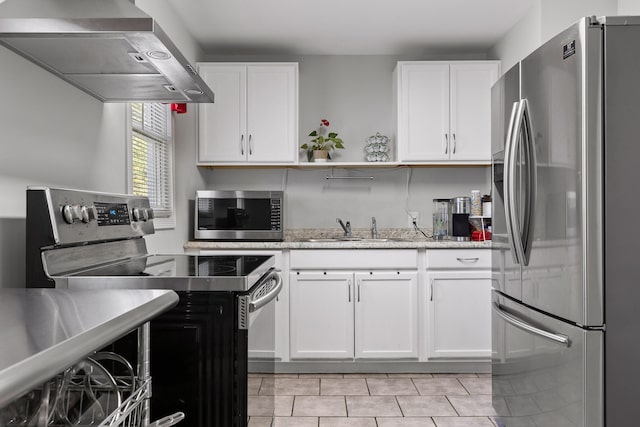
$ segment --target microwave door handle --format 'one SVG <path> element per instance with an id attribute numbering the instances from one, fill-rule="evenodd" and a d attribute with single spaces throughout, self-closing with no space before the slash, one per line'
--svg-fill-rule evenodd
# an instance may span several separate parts
<path id="1" fill-rule="evenodd" d="M 512 314 L 506 312 L 502 309 L 500 304 L 493 302 L 493 309 L 496 314 L 506 322 L 524 331 L 566 346 L 567 348 L 571 347 L 571 341 L 568 336 L 561 334 L 557 334 L 532 325 L 524 320 Z"/>
<path id="2" fill-rule="evenodd" d="M 519 104 L 519 101 L 513 104 L 505 143 L 504 170 L 503 180 L 504 192 L 504 201 L 505 217 L 507 229 L 509 246 L 515 264 L 519 264 L 518 252 L 516 248 L 515 233 L 516 228 L 514 224 L 514 214 L 512 206 L 515 198 L 515 192 L 512 188 L 515 177 L 515 162 L 513 146 L 515 144 L 514 139 L 514 134 L 516 134 L 515 125 L 515 120 Z"/>

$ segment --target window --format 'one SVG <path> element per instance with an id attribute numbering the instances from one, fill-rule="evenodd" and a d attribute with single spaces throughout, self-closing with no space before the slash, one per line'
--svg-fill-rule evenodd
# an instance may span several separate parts
<path id="1" fill-rule="evenodd" d="M 170 108 L 168 104 L 156 103 L 130 103 L 129 115 L 131 132 L 128 139 L 129 143 L 128 153 L 129 189 L 131 193 L 149 197 L 151 207 L 154 209 L 155 217 L 154 223 L 157 228 L 175 228 L 175 221 L 173 201 L 173 137 Z"/>

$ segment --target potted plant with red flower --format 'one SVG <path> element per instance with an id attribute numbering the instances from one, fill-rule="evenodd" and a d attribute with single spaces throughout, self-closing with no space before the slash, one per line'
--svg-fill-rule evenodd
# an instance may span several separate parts
<path id="1" fill-rule="evenodd" d="M 301 145 L 301 149 L 306 150 L 308 161 L 321 162 L 331 159 L 330 155 L 330 151 L 334 149 L 343 149 L 344 147 L 342 139 L 337 137 L 339 133 L 331 132 L 327 133 L 327 129 L 330 124 L 328 120 L 322 118 L 320 126 L 317 130 L 314 130 L 307 136 L 314 137 L 309 144 L 306 143 Z"/>

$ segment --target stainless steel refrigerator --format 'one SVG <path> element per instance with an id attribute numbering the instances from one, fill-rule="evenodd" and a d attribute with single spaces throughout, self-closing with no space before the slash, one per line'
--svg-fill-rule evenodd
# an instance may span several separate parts
<path id="1" fill-rule="evenodd" d="M 640 423 L 640 192 L 640 17 L 585 18 L 553 38 L 508 71 L 492 89 L 492 128 L 494 216 L 493 221 L 492 369 L 493 403 L 499 426 L 590 427 L 613 427 L 634 426 Z"/>

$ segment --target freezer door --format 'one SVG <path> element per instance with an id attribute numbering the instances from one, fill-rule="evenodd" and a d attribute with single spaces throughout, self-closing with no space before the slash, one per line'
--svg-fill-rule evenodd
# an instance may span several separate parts
<path id="1" fill-rule="evenodd" d="M 539 313 L 494 292 L 492 302 L 492 326 L 493 330 L 492 373 L 493 406 L 498 416 L 497 421 L 499 427 L 543 426 L 564 427 L 603 427 L 603 331 L 589 331 Z"/>
<path id="2" fill-rule="evenodd" d="M 505 169 L 505 142 L 508 136 L 508 130 L 514 118 L 512 114 L 514 105 L 519 101 L 520 87 L 520 66 L 517 64 L 508 71 L 503 76 L 492 88 L 492 192 L 493 196 L 492 205 L 492 271 L 493 287 L 518 300 L 522 299 L 521 272 L 520 265 L 515 262 L 513 255 L 513 243 L 510 237 L 510 231 L 507 227 L 506 219 L 504 187 Z"/>
<path id="3" fill-rule="evenodd" d="M 530 138 L 535 158 L 533 213 L 530 231 L 532 238 L 528 255 L 528 265 L 522 264 L 522 301 L 540 310 L 582 325 L 597 326 L 603 324 L 601 248 L 602 219 L 601 196 L 601 89 L 602 31 L 600 27 L 590 26 L 587 19 L 583 19 L 542 46 L 521 62 L 521 95 L 528 108 L 530 123 Z"/>

